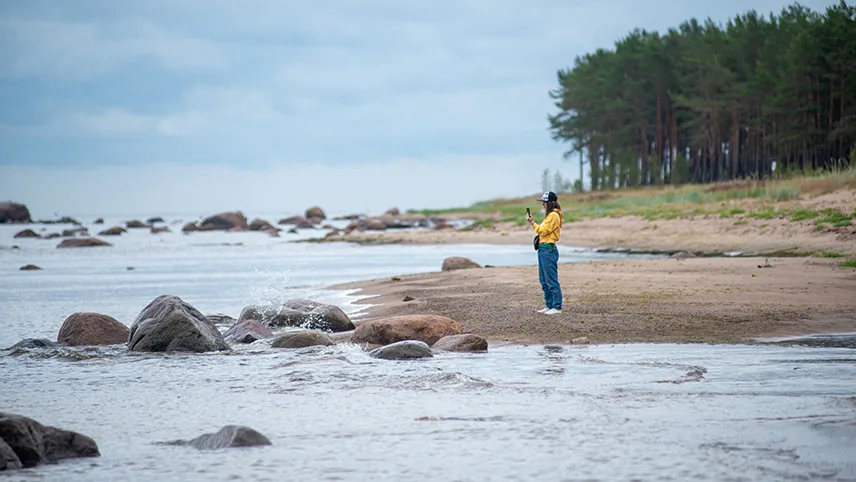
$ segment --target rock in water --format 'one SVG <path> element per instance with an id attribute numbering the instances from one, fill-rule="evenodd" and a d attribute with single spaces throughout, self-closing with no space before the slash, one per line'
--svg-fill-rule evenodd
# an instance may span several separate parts
<path id="1" fill-rule="evenodd" d="M 54 348 L 58 346 L 55 342 L 47 339 L 42 339 L 28 338 L 20 341 L 7 349 L 12 350 L 33 349 L 48 348 Z"/>
<path id="2" fill-rule="evenodd" d="M 298 299 L 287 301 L 281 305 L 272 305 L 250 306 L 244 308 L 239 317 L 239 321 L 250 319 L 259 321 L 273 327 L 292 326 L 331 332 L 353 331 L 355 327 L 350 319 L 339 307 L 307 300 Z"/>
<path id="3" fill-rule="evenodd" d="M 0 224 L 5 223 L 31 223 L 32 221 L 27 206 L 22 204 L 9 202 L 0 202 Z"/>
<path id="4" fill-rule="evenodd" d="M 432 345 L 432 350 L 439 350 L 457 352 L 478 352 L 487 351 L 488 347 L 488 341 L 480 336 L 473 334 L 462 334 L 447 336 L 442 338 Z"/>
<path id="5" fill-rule="evenodd" d="M 213 323 L 194 307 L 175 296 L 161 295 L 144 308 L 131 326 L 128 347 L 132 351 L 169 352 L 177 351 L 200 352 L 228 350 L 229 346 Z"/>
<path id="6" fill-rule="evenodd" d="M 0 412 L 0 439 L 13 450 L 23 467 L 31 467 L 45 463 L 54 463 L 62 459 L 80 457 L 95 457 L 100 455 L 97 445 L 91 438 L 78 433 L 48 426 L 44 426 L 35 420 L 19 415 Z M 10 462 L 6 459 L 7 467 Z"/>
<path id="7" fill-rule="evenodd" d="M 228 425 L 222 428 L 216 433 L 202 435 L 189 441 L 188 445 L 201 450 L 209 450 L 238 447 L 248 447 L 272 445 L 271 441 L 262 434 L 251 428 L 242 426 Z"/>
<path id="8" fill-rule="evenodd" d="M 104 241 L 97 238 L 68 238 L 70 239 L 64 239 L 56 248 L 82 247 L 110 246 L 112 245 Z"/>
<path id="9" fill-rule="evenodd" d="M 310 219 L 317 219 L 322 220 L 326 219 L 326 215 L 322 208 L 318 206 L 314 206 L 307 209 L 305 213 L 305 218 Z"/>
<path id="10" fill-rule="evenodd" d="M 42 268 L 36 265 L 31 264 L 27 264 L 19 268 L 20 271 L 29 271 L 42 270 Z"/>
<path id="11" fill-rule="evenodd" d="M 17 233 L 12 237 L 15 238 L 40 238 L 41 236 L 37 233 L 31 229 L 26 229 Z"/>
<path id="12" fill-rule="evenodd" d="M 13 449 L 0 438 L 0 472 L 10 470 L 16 470 L 24 467 Z"/>
<path id="13" fill-rule="evenodd" d="M 406 340 L 419 340 L 431 346 L 445 336 L 462 334 L 462 327 L 458 322 L 449 318 L 437 315 L 418 315 L 406 315 L 384 318 L 363 323 L 356 328 L 353 338 L 353 343 L 368 343 L 380 345 L 385 345 Z"/>
<path id="14" fill-rule="evenodd" d="M 455 270 L 477 268 L 482 268 L 479 264 L 467 258 L 463 257 L 449 257 L 444 260 L 442 266 L 442 271 L 450 271 Z"/>
<path id="15" fill-rule="evenodd" d="M 424 342 L 412 340 L 407 340 L 380 347 L 369 352 L 369 356 L 382 359 L 414 359 L 432 357 L 433 355 L 429 346 Z"/>
<path id="16" fill-rule="evenodd" d="M 129 329 L 119 321 L 107 315 L 89 312 L 81 312 L 73 314 L 66 318 L 58 333 L 57 342 L 72 346 L 89 345 L 109 345 L 127 343 L 129 336 Z"/>
<path id="17" fill-rule="evenodd" d="M 275 348 L 301 348 L 313 346 L 329 346 L 335 344 L 334 340 L 328 335 L 322 332 L 311 330 L 295 331 L 285 333 L 279 336 L 272 342 L 271 346 Z"/>
<path id="18" fill-rule="evenodd" d="M 260 322 L 253 320 L 245 320 L 235 324 L 226 331 L 223 335 L 227 342 L 244 343 L 252 343 L 255 341 L 272 337 L 273 335 L 269 328 Z M 212 318 L 209 315 L 209 320 Z"/>
<path id="19" fill-rule="evenodd" d="M 204 219 L 199 225 L 199 229 L 204 231 L 211 230 L 233 230 L 231 229 L 247 230 L 248 226 L 247 220 L 243 213 L 239 211 L 234 212 L 226 212 L 217 214 Z"/>

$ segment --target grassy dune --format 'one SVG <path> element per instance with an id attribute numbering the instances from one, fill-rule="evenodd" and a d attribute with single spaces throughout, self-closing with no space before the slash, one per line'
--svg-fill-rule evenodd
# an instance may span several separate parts
<path id="1" fill-rule="evenodd" d="M 794 222 L 812 220 L 818 230 L 851 226 L 856 222 L 856 205 L 850 203 L 849 208 L 816 206 L 809 208 L 798 202 L 842 191 L 856 191 L 856 169 L 843 171 L 829 172 L 765 181 L 746 180 L 722 183 L 675 186 L 657 186 L 573 194 L 560 194 L 560 200 L 567 222 L 603 217 L 638 216 L 650 221 L 714 215 L 724 218 L 735 218 L 735 225 L 746 224 L 746 219 L 763 219 L 786 218 Z M 448 209 L 412 211 L 428 215 L 470 215 L 480 218 L 475 225 L 488 226 L 495 222 L 513 222 L 523 225 L 523 214 L 528 206 L 537 218 L 540 208 L 536 193 L 526 197 L 485 201 L 466 207 Z"/>

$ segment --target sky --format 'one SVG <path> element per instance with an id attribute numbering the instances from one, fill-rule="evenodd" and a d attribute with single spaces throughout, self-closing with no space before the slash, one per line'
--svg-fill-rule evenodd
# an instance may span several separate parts
<path id="1" fill-rule="evenodd" d="M 464 206 L 482 200 L 540 192 L 544 168 L 578 179 L 578 161 L 561 158 L 567 146 L 551 139 L 546 116 L 556 112 L 548 92 L 557 87 L 556 71 L 571 66 L 576 56 L 608 47 L 635 28 L 662 32 L 692 17 L 722 22 L 751 8 L 762 14 L 779 11 L 791 2 L 776 0 L 531 0 L 321 0 L 151 0 L 132 2 L 109 0 L 0 1 L 0 199 L 26 203 L 34 216 L 192 213 L 201 215 L 228 210 L 290 214 L 318 204 L 330 213 L 377 213 L 394 206 L 402 209 Z M 807 0 L 802 4 L 819 11 L 834 2 Z"/>

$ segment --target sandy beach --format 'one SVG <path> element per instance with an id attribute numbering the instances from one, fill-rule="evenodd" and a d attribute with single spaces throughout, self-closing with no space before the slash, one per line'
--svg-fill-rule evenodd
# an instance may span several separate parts
<path id="1" fill-rule="evenodd" d="M 565 303 L 563 314 L 550 316 L 534 313 L 544 305 L 535 267 L 494 267 L 411 275 L 339 285 L 332 288 L 358 290 L 355 294 L 365 297 L 360 303 L 369 305 L 361 320 L 404 314 L 427 313 L 447 316 L 460 322 L 466 331 L 484 336 L 493 342 L 546 343 L 566 343 L 583 336 L 594 343 L 640 342 L 745 342 L 754 338 L 856 331 L 856 269 L 838 267 L 838 261 L 814 258 L 713 258 L 651 259 L 560 264 L 559 272 Z"/>

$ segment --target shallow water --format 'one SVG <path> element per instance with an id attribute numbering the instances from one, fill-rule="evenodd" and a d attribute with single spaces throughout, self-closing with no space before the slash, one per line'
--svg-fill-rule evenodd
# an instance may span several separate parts
<path id="1" fill-rule="evenodd" d="M 78 349 L 40 350 L 0 358 L 0 406 L 92 436 L 101 447 L 101 458 L 75 460 L 18 473 L 34 480 L 277 480 L 788 480 L 846 480 L 856 477 L 856 400 L 853 387 L 856 353 L 849 349 L 687 345 L 628 345 L 576 347 L 512 346 L 495 347 L 485 354 L 443 354 L 428 360 L 399 362 L 371 359 L 355 345 L 293 351 L 271 349 L 258 342 L 229 354 L 189 355 L 137 355 L 102 348 L 101 355 L 80 359 Z M 210 433 L 227 424 L 248 425 L 266 434 L 273 446 L 206 452 L 155 443 Z"/>
<path id="2" fill-rule="evenodd" d="M 7 480 L 109 481 L 132 480 L 609 480 L 855 480 L 856 476 L 856 352 L 849 348 L 791 346 L 695 345 L 493 346 L 487 354 L 440 354 L 429 360 L 391 361 L 373 359 L 353 344 L 302 350 L 276 350 L 261 341 L 223 354 L 177 355 L 125 353 L 124 347 L 42 349 L 16 352 L 0 351 L 0 409 L 89 435 L 100 445 L 101 458 L 72 460 L 6 475 Z M 165 293 L 178 295 L 207 313 L 237 314 L 247 304 L 302 296 L 337 304 L 357 315 L 352 296 L 322 289 L 332 283 L 414 272 L 437 271 L 445 256 L 465 255 L 485 265 L 535 264 L 534 252 L 527 246 L 368 246 L 295 244 L 284 242 L 310 233 L 273 238 L 257 233 L 208 233 L 157 237 L 137 230 L 105 249 L 56 250 L 57 240 L 10 240 L 19 227 L 0 226 L 0 246 L 20 245 L 20 250 L 0 249 L 0 348 L 26 337 L 54 338 L 63 318 L 76 310 L 107 313 L 129 324 L 150 299 Z M 228 424 L 248 425 L 271 438 L 273 446 L 207 452 L 156 443 L 211 433 Z M 564 261 L 624 257 L 564 250 Z M 31 262 L 45 271 L 19 272 L 18 267 Z"/>

